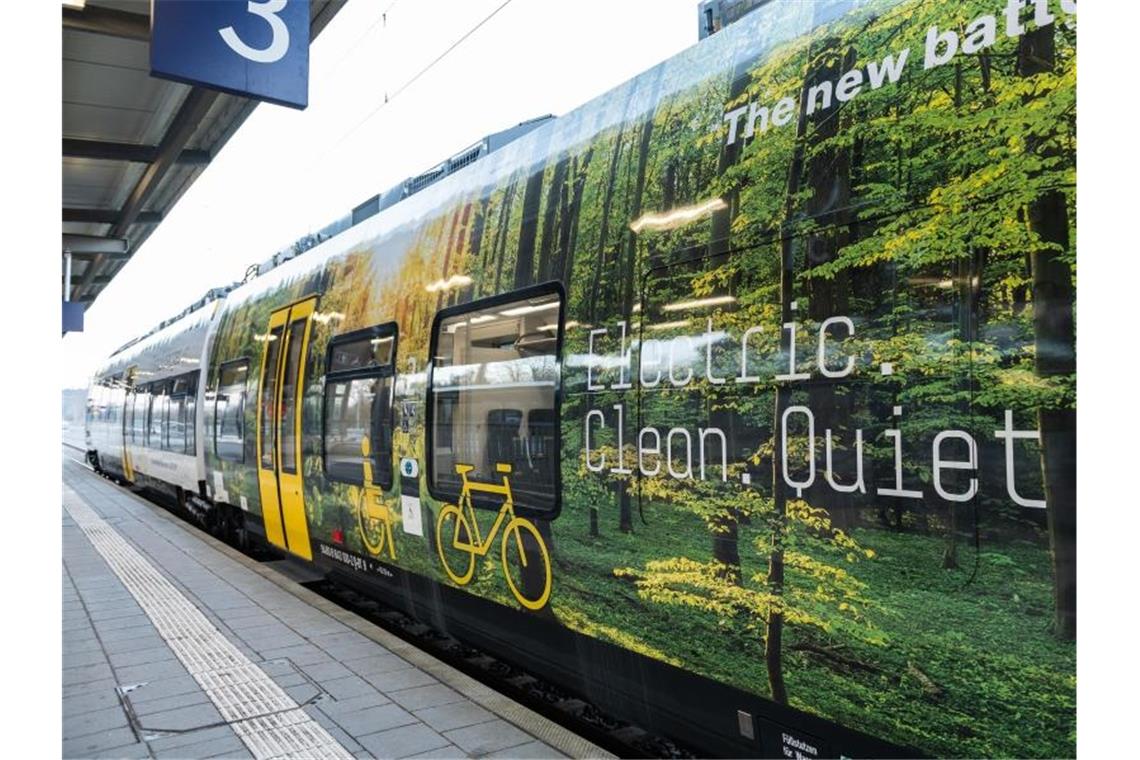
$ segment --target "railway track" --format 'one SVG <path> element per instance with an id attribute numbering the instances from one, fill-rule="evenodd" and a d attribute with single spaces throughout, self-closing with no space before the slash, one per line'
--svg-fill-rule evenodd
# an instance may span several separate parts
<path id="1" fill-rule="evenodd" d="M 665 737 L 648 732 L 636 725 L 615 718 L 588 701 L 525 670 L 431 627 L 399 610 L 333 581 L 325 579 L 301 584 L 323 597 L 411 643 L 488 686 L 621 757 L 644 758 L 699 758 L 695 752 Z"/>
<path id="2" fill-rule="evenodd" d="M 328 579 L 300 583 L 305 587 L 343 608 L 428 652 L 451 666 L 620 757 L 637 758 L 699 758 L 696 752 L 669 739 L 612 716 L 585 699 L 485 651 L 437 630 L 396 608 Z M 173 500 L 153 491 L 138 488 L 137 493 L 201 530 L 192 513 L 180 508 Z M 288 558 L 266 545 L 244 549 L 234 547 L 257 562 L 278 562 Z M 64 442 L 65 448 L 83 453 L 83 448 Z M 65 454 L 91 470 L 86 460 Z"/>

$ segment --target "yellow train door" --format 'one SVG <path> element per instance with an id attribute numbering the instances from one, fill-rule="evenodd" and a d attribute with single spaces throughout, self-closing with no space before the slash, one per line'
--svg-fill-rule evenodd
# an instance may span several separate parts
<path id="1" fill-rule="evenodd" d="M 259 485 L 263 516 L 268 540 L 273 544 L 306 559 L 312 559 L 304 501 L 303 478 L 301 463 L 301 400 L 311 320 L 317 299 L 310 299 L 271 313 L 266 333 L 260 338 L 264 344 L 259 389 L 256 430 Z"/>
<path id="2" fill-rule="evenodd" d="M 131 366 L 124 375 L 124 401 L 122 415 L 122 456 L 124 476 L 127 481 L 134 483 L 135 477 L 130 448 L 131 437 L 134 426 L 135 384 L 137 366 Z"/>

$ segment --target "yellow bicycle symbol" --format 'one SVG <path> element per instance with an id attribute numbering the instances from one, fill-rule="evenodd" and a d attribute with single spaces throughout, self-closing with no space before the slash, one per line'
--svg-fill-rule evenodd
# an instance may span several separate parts
<path id="1" fill-rule="evenodd" d="M 508 475 L 511 471 L 511 464 L 496 464 L 496 471 L 503 474 L 502 485 L 467 480 L 468 473 L 475 469 L 473 465 L 457 464 L 455 470 L 462 480 L 462 488 L 459 499 L 460 505 L 445 504 L 441 510 L 436 524 L 436 543 L 442 564 L 448 576 L 458 585 L 466 585 L 473 578 L 476 556 L 483 556 L 488 553 L 500 528 L 506 519 L 501 545 L 503 573 L 509 587 L 518 602 L 528 609 L 537 611 L 547 604 L 551 589 L 551 565 L 547 547 L 537 528 L 530 520 L 515 515 L 512 495 Z M 533 598 L 526 596 L 511 573 L 512 562 L 507 558 L 510 547 L 517 547 L 519 565 L 524 569 L 528 566 L 527 552 L 524 547 L 524 533 L 529 535 L 537 549 L 542 568 L 542 592 Z M 490 532 L 482 539 L 471 496 L 475 492 L 502 496 L 504 501 Z M 448 549 L 455 550 L 449 559 Z"/>
<path id="2" fill-rule="evenodd" d="M 357 510 L 358 524 L 362 540 L 366 548 L 374 555 L 381 555 L 387 543 L 391 559 L 396 560 L 396 555 L 392 528 L 393 516 L 391 510 L 384 502 L 383 488 L 373 484 L 373 475 L 370 457 L 370 441 L 366 435 L 361 442 L 361 450 L 363 461 L 363 484 Z"/>

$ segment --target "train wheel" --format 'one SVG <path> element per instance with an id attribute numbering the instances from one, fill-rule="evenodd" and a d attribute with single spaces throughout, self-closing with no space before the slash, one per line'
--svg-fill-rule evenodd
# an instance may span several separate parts
<path id="1" fill-rule="evenodd" d="M 436 544 L 443 568 L 452 581 L 459 585 L 465 585 L 472 579 L 475 563 L 475 549 L 472 543 L 473 535 L 468 519 L 457 506 L 448 504 L 441 511 L 436 524 Z"/>
<path id="2" fill-rule="evenodd" d="M 538 610 L 544 607 L 548 602 L 552 585 L 551 564 L 547 547 L 538 530 L 532 522 L 524 518 L 515 517 L 507 526 L 502 537 L 502 562 L 504 576 L 515 598 L 527 609 Z M 528 570 L 539 579 L 540 587 L 527 589 L 526 574 Z M 529 564 L 536 562 L 538 567 L 530 569 Z M 531 544 L 529 556 L 527 552 L 527 543 Z"/>

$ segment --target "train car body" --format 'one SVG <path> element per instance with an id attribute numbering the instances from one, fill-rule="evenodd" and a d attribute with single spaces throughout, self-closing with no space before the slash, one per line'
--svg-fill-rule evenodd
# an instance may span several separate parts
<path id="1" fill-rule="evenodd" d="M 792 757 L 884 755 L 1065 756 L 1075 753 L 1075 494 L 1074 201 L 1075 3 L 869 1 L 766 4 L 692 48 L 233 290 L 194 319 L 193 341 L 204 335 L 196 417 L 197 479 L 204 501 L 238 511 L 271 544 L 443 628 L 533 669 L 623 716 L 715 755 Z M 89 429 L 103 465 L 115 470 L 114 419 Z M 121 356 L 99 376 L 122 381 L 134 358 Z M 139 471 L 146 451 L 118 442 Z M 175 386 L 150 386 L 151 397 L 171 398 Z"/>
<path id="2" fill-rule="evenodd" d="M 202 361 L 215 301 L 206 308 L 194 310 L 117 351 L 99 370 L 91 391 L 92 407 L 101 410 L 90 417 L 88 448 L 98 453 L 98 467 L 114 476 L 174 493 L 199 494 L 202 490 L 204 467 L 202 448 L 202 417 L 196 412 L 202 403 L 200 382 Z"/>

